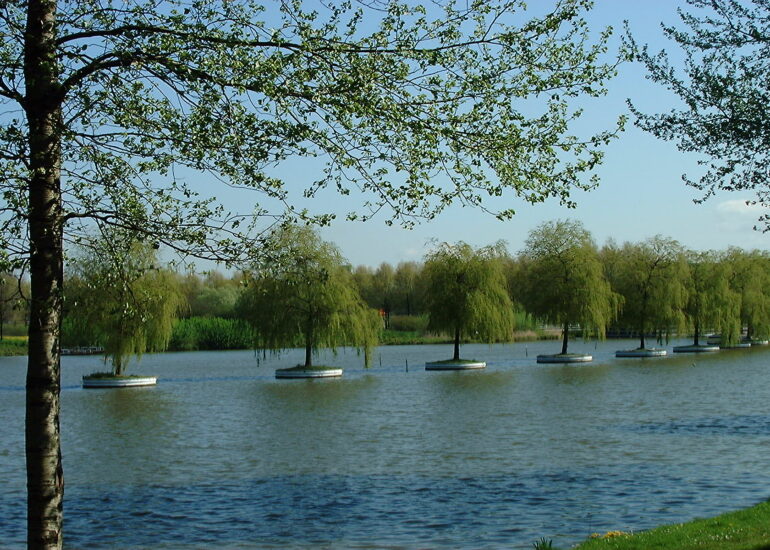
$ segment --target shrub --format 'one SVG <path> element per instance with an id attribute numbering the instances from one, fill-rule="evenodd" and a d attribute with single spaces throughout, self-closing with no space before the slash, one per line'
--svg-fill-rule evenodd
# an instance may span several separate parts
<path id="1" fill-rule="evenodd" d="M 427 329 L 428 319 L 427 315 L 413 316 L 415 315 L 391 315 L 389 329 L 396 331 L 406 331 L 411 332 L 413 331 L 422 333 Z"/>
<path id="2" fill-rule="evenodd" d="M 18 356 L 27 355 L 28 346 L 27 345 L 27 339 L 24 337 L 11 337 L 0 340 L 0 356 Z"/>
<path id="3" fill-rule="evenodd" d="M 181 319 L 175 325 L 170 344 L 169 349 L 177 351 L 247 349 L 251 347 L 253 340 L 251 330 L 245 321 L 234 319 L 226 319 L 214 317 L 194 317 L 186 319 Z"/>

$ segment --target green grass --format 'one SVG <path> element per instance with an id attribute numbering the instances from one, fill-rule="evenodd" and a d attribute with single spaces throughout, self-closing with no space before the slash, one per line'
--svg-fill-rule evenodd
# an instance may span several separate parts
<path id="1" fill-rule="evenodd" d="M 27 336 L 5 336 L 0 342 L 0 356 L 23 356 L 27 355 L 28 348 L 27 345 Z"/>
<path id="2" fill-rule="evenodd" d="M 452 339 L 446 336 L 426 335 L 419 331 L 402 331 L 387 329 L 380 332 L 380 345 L 408 345 L 431 344 L 438 344 L 451 343 Z"/>
<path id="3" fill-rule="evenodd" d="M 618 532 L 611 532 L 604 535 L 597 535 L 576 547 L 576 550 L 770 550 L 770 500 L 749 508 L 728 513 L 712 518 L 695 520 L 691 522 L 664 526 L 634 534 L 622 534 Z"/>

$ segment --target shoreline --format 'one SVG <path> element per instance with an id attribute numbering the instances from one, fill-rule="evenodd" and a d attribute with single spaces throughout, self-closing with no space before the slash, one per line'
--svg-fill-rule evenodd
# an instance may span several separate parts
<path id="1" fill-rule="evenodd" d="M 614 530 L 604 534 L 593 534 L 589 539 L 572 547 L 572 550 L 598 550 L 602 549 L 623 550 L 631 550 L 659 548 L 669 550 L 752 550 L 770 549 L 770 500 L 765 500 L 755 505 L 708 518 L 697 518 L 688 522 L 664 525 L 635 533 L 626 533 Z M 551 548 L 558 550 L 557 547 L 536 544 L 534 548 Z"/>
<path id="2" fill-rule="evenodd" d="M 377 345 L 382 346 L 411 345 L 437 345 L 453 343 L 453 338 L 446 336 L 416 334 L 409 331 L 388 331 L 383 333 L 382 338 Z M 15 337 L 11 339 L 0 340 L 0 356 L 27 356 L 26 337 Z M 510 343 L 553 340 L 558 339 L 560 334 L 545 331 L 539 332 L 529 330 L 525 331 L 516 331 L 510 341 L 496 343 Z M 250 350 L 254 348 L 242 347 L 222 349 L 208 349 L 182 350 L 170 349 L 165 351 L 171 353 L 186 351 L 223 351 Z M 462 340 L 462 344 L 481 343 L 472 339 Z M 93 353 L 85 354 L 66 354 L 61 355 L 94 355 Z"/>

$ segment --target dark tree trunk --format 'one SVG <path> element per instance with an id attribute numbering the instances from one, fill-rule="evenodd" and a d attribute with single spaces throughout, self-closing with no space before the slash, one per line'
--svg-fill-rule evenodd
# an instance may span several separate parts
<path id="1" fill-rule="evenodd" d="M 569 331 L 569 324 L 566 320 L 563 328 L 563 332 L 562 347 L 561 354 L 566 354 L 567 352 L 568 347 Z"/>
<path id="2" fill-rule="evenodd" d="M 62 302 L 63 261 L 60 174 L 61 117 L 56 55 L 55 0 L 28 0 L 24 63 L 26 98 L 24 103 L 29 129 L 30 178 L 29 183 L 29 215 L 31 300 L 30 310 L 28 367 L 26 385 L 26 446 L 28 505 L 28 548 L 62 548 L 62 526 L 63 478 L 60 441 L 60 370 L 59 337 Z"/>
<path id="3" fill-rule="evenodd" d="M 700 329 L 699 322 L 700 321 L 696 320 L 694 326 L 694 331 L 695 329 L 694 336 L 694 345 L 697 346 L 699 345 L 699 335 Z"/>
<path id="4" fill-rule="evenodd" d="M 313 321 L 311 317 L 307 322 L 307 325 L 305 337 L 305 367 L 308 368 L 312 367 L 312 351 L 314 334 L 313 333 Z"/>
<path id="5" fill-rule="evenodd" d="M 454 338 L 454 347 L 453 360 L 459 361 L 460 357 L 459 348 L 460 350 L 460 329 L 456 327 Z"/>

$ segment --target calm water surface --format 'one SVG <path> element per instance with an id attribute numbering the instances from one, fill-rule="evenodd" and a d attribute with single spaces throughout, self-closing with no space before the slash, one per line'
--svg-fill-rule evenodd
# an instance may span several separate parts
<path id="1" fill-rule="evenodd" d="M 65 540 L 67 548 L 528 548 L 542 535 L 565 547 L 596 531 L 642 529 L 751 505 L 770 496 L 770 349 L 724 351 L 706 356 L 688 355 L 657 359 L 614 359 L 613 350 L 635 347 L 634 341 L 598 343 L 575 342 L 570 348 L 592 352 L 596 361 L 582 366 L 536 365 L 534 355 L 559 351 L 557 342 L 463 347 L 463 356 L 488 360 L 487 370 L 468 372 L 424 372 L 423 362 L 450 356 L 450 346 L 411 346 L 379 348 L 372 368 L 364 371 L 361 358 L 351 351 L 319 360 L 346 366 L 344 379 L 316 381 L 275 381 L 274 368 L 294 365 L 303 357 L 300 351 L 258 361 L 253 352 L 205 352 L 147 355 L 131 372 L 159 375 L 158 387 L 115 390 L 82 390 L 79 377 L 103 366 L 96 357 L 63 357 L 62 427 L 65 476 Z M 0 358 L 0 548 L 22 547 L 25 540 L 25 489 L 23 430 L 25 358 Z"/>

